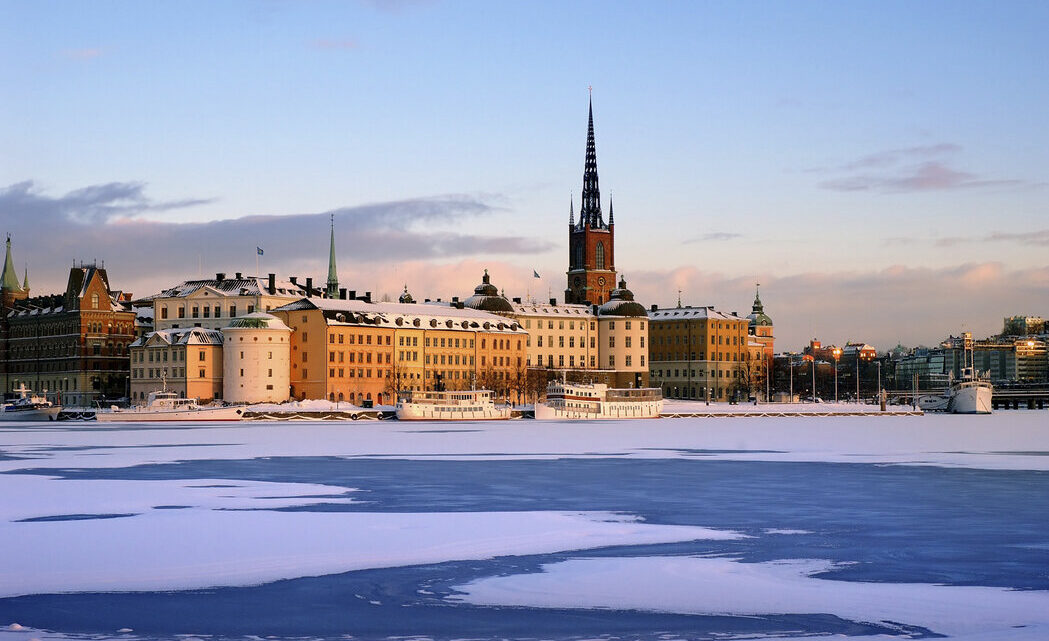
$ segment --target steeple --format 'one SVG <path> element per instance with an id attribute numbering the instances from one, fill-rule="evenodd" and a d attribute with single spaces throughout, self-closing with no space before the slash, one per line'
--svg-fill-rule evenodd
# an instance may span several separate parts
<path id="1" fill-rule="evenodd" d="M 331 214 L 330 248 L 328 273 L 326 287 L 326 293 L 329 298 L 336 298 L 338 295 L 338 281 L 336 265 L 335 250 L 334 225 L 334 214 Z"/>
<path id="2" fill-rule="evenodd" d="M 574 226 L 574 207 L 573 198 L 570 193 L 570 218 L 569 223 L 570 227 Z"/>
<path id="3" fill-rule="evenodd" d="M 592 97 L 589 102 L 588 127 L 583 182 L 582 200 L 580 214 L 580 228 L 588 225 L 593 228 L 605 228 L 601 210 L 599 182 L 597 167 L 592 105 Z"/>
<path id="4" fill-rule="evenodd" d="M 756 292 L 752 310 L 753 314 L 763 314 L 763 305 L 760 299 L 760 294 L 759 290 L 760 286 L 760 283 L 756 283 Z"/>
<path id="5" fill-rule="evenodd" d="M 608 226 L 614 225 L 614 212 L 613 207 L 612 196 L 610 192 L 609 216 Z"/>
<path id="6" fill-rule="evenodd" d="M 27 292 L 29 291 L 28 276 L 28 268 L 26 264 L 24 275 L 24 281 L 22 287 L 23 291 Z"/>
<path id="7" fill-rule="evenodd" d="M 6 254 L 2 277 L 2 282 L 0 282 L 0 289 L 10 292 L 21 292 L 22 288 L 19 284 L 13 263 L 11 252 L 11 239 L 9 234 L 6 241 Z"/>

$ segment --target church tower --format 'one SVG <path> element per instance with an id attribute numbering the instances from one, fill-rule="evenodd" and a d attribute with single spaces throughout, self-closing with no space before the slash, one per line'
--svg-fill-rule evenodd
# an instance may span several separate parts
<path id="1" fill-rule="evenodd" d="M 565 302 L 579 304 L 602 304 L 607 302 L 616 285 L 616 273 L 614 265 L 614 216 L 610 200 L 609 218 L 606 224 L 602 213 L 596 156 L 592 104 L 592 98 L 589 107 L 588 128 L 584 168 L 582 196 L 578 222 L 574 218 L 574 212 L 570 203 L 569 242 L 569 268 L 567 272 L 567 288 L 565 292 Z"/>

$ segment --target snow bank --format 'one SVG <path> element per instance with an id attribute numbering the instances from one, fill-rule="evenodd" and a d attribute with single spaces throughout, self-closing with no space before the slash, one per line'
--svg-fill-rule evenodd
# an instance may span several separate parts
<path id="1" fill-rule="evenodd" d="M 1049 470 L 1049 431 L 1045 428 L 1049 415 L 1046 411 L 1003 411 L 987 416 L 938 415 L 881 417 L 801 417 L 751 418 L 735 420 L 691 418 L 636 421 L 553 422 L 525 420 L 490 422 L 421 422 L 408 425 L 394 421 L 344 422 L 252 422 L 171 427 L 131 424 L 115 428 L 84 423 L 62 423 L 0 427 L 0 450 L 11 456 L 32 456 L 33 460 L 0 460 L 0 472 L 31 467 L 116 467 L 183 460 L 252 458 L 271 456 L 321 456 L 464 459 L 530 459 L 576 457 L 692 458 L 736 460 L 918 464 L 996 469 Z M 94 449 L 56 449 L 71 446 Z"/>
<path id="2" fill-rule="evenodd" d="M 737 533 L 690 526 L 651 525 L 608 512 L 400 513 L 232 511 L 199 510 L 187 518 L 183 510 L 154 510 L 127 518 L 66 521 L 0 523 L 0 549 L 4 550 L 4 570 L 0 575 L 0 598 L 28 594 L 93 591 L 151 591 L 253 585 L 282 579 L 331 574 L 357 570 L 513 555 L 537 554 L 620 545 L 638 545 L 709 539 L 741 538 Z"/>
<path id="3" fill-rule="evenodd" d="M 486 578 L 455 588 L 465 593 L 452 599 L 477 605 L 630 609 L 693 614 L 755 616 L 774 614 L 831 614 L 850 620 L 872 622 L 888 621 L 926 627 L 938 633 L 964 639 L 1045 639 L 1049 633 L 1049 593 L 1038 591 L 1014 591 L 996 588 L 889 583 L 863 583 L 816 579 L 810 575 L 834 568 L 828 560 L 796 560 L 746 564 L 724 558 L 664 557 L 617 558 L 579 559 L 546 565 L 541 573 Z"/>

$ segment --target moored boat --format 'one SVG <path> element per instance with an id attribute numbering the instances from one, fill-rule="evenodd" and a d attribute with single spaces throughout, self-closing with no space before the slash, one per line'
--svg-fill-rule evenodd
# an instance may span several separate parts
<path id="1" fill-rule="evenodd" d="M 44 396 L 35 395 L 23 385 L 16 391 L 20 394 L 18 398 L 4 403 L 0 412 L 0 421 L 54 421 L 61 410 L 61 406 L 54 404 Z"/>
<path id="2" fill-rule="evenodd" d="M 991 414 L 992 408 L 993 386 L 989 381 L 979 378 L 972 368 L 964 368 L 960 378 L 951 382 L 949 386 L 942 394 L 926 395 L 918 398 L 918 405 L 924 411 L 942 411 L 961 414 Z"/>
<path id="3" fill-rule="evenodd" d="M 497 406 L 494 402 L 494 392 L 487 390 L 463 390 L 459 391 L 416 391 L 410 392 L 396 402 L 396 415 L 399 420 L 445 420 L 458 421 L 481 420 L 505 420 L 510 418 L 511 410 L 508 406 Z"/>
<path id="4" fill-rule="evenodd" d="M 114 406 L 109 409 L 96 411 L 96 420 L 102 422 L 153 422 L 164 421 L 176 422 L 199 421 L 240 421 L 242 416 L 242 408 L 228 406 L 208 407 L 198 405 L 196 398 L 180 398 L 173 392 L 158 391 L 148 394 L 147 403 L 144 407 L 122 408 Z"/>
<path id="5" fill-rule="evenodd" d="M 542 420 L 581 420 L 658 418 L 662 410 L 663 402 L 662 393 L 659 388 L 610 388 L 604 384 L 584 384 L 553 381 L 548 385 L 546 402 L 535 405 L 535 418 Z"/>

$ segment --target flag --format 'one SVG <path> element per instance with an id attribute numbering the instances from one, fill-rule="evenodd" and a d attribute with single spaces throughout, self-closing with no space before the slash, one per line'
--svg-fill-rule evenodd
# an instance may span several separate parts
<path id="1" fill-rule="evenodd" d="M 264 251 L 261 247 L 257 247 L 257 255 L 261 256 L 264 255 Z"/>
<path id="2" fill-rule="evenodd" d="M 533 269 L 533 274 L 534 278 L 539 279 L 541 278 L 538 272 L 534 270 Z"/>

